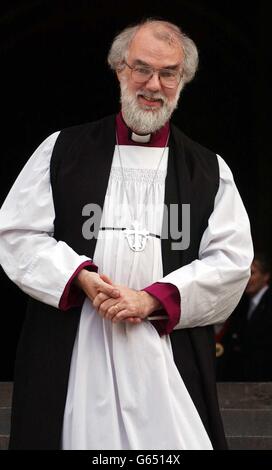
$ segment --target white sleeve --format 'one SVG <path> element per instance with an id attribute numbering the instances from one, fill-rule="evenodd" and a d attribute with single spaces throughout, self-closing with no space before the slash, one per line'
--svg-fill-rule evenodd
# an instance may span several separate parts
<path id="1" fill-rule="evenodd" d="M 229 168 L 222 158 L 218 156 L 220 179 L 219 188 L 215 200 L 214 209 L 209 219 L 207 228 L 202 237 L 199 250 L 199 258 L 187 265 L 169 274 L 159 281 L 175 285 L 179 289 L 181 310 L 180 320 L 175 329 L 209 325 L 225 321 L 235 308 L 241 297 L 250 275 L 250 267 L 253 256 L 253 249 L 250 231 L 250 226 L 247 214 Z"/>
<path id="2" fill-rule="evenodd" d="M 55 213 L 50 182 L 50 159 L 59 131 L 48 137 L 37 149 L 25 165 L 10 191 L 0 211 L 0 262 L 8 277 L 13 281 L 25 292 L 36 299 L 53 306 L 58 307 L 61 296 L 68 281 L 79 265 L 90 259 L 85 256 L 80 256 L 65 243 L 61 241 L 57 242 L 53 237 Z"/>

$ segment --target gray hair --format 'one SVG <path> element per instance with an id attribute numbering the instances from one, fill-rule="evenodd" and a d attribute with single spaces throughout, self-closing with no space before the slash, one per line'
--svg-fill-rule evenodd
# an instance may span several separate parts
<path id="1" fill-rule="evenodd" d="M 184 85 L 192 80 L 194 77 L 198 67 L 198 52 L 195 43 L 184 33 L 183 33 L 179 27 L 169 22 L 160 20 L 148 19 L 134 26 L 130 26 L 125 29 L 115 37 L 111 46 L 108 56 L 108 64 L 114 71 L 118 70 L 118 71 L 122 70 L 124 66 L 124 62 L 127 58 L 129 47 L 135 35 L 141 27 L 150 25 L 155 27 L 153 32 L 154 36 L 171 44 L 178 43 L 182 49 L 184 54 L 183 73 L 182 81 Z"/>

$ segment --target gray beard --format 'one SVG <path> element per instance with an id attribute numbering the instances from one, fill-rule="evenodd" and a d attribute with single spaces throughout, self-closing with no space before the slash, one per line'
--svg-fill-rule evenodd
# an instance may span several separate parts
<path id="1" fill-rule="evenodd" d="M 140 90 L 134 95 L 128 91 L 127 84 L 124 79 L 120 84 L 121 90 L 121 95 L 122 115 L 128 127 L 138 134 L 145 134 L 154 133 L 164 126 L 171 116 L 174 110 L 176 109 L 180 95 L 181 87 L 177 90 L 175 98 L 171 102 L 160 93 L 156 93 L 144 92 Z M 152 110 L 149 106 L 144 109 L 140 107 L 137 101 L 137 97 L 139 94 L 143 94 L 151 98 L 160 99 L 163 101 L 163 105 L 158 109 L 156 108 Z"/>

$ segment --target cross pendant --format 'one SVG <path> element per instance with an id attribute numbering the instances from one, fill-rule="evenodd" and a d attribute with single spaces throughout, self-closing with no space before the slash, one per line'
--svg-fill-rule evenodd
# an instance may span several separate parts
<path id="1" fill-rule="evenodd" d="M 131 224 L 132 228 L 133 229 L 125 229 L 124 233 L 127 240 L 129 246 L 132 251 L 139 252 L 143 251 L 145 248 L 147 240 L 149 237 L 149 233 L 148 231 L 144 229 L 140 229 L 138 221 L 135 221 L 135 222 Z"/>

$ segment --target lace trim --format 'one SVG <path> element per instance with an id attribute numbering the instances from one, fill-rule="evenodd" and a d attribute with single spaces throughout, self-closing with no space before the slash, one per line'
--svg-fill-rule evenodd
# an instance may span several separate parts
<path id="1" fill-rule="evenodd" d="M 159 170 L 154 181 L 156 170 L 150 169 L 138 169 L 124 168 L 122 173 L 122 169 L 117 167 L 111 168 L 111 179 L 115 180 L 122 181 L 124 177 L 126 181 L 142 182 L 146 183 L 150 183 L 154 182 L 163 184 L 165 180 L 166 174 L 166 170 Z M 123 175 L 124 172 L 124 176 Z"/>

